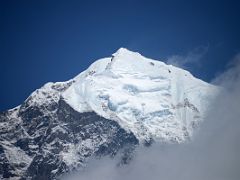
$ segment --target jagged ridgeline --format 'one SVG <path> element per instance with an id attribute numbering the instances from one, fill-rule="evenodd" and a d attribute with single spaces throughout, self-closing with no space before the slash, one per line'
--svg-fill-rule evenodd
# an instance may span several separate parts
<path id="1" fill-rule="evenodd" d="M 85 71 L 67 82 L 47 83 L 41 88 L 35 91 L 20 105 L 13 109 L 0 113 L 0 178 L 5 179 L 56 179 L 65 173 L 85 166 L 89 157 L 100 157 L 109 155 L 113 157 L 119 155 L 122 163 L 128 163 L 131 159 L 137 146 L 148 145 L 155 141 L 167 143 L 180 143 L 190 139 L 195 129 L 203 119 L 209 103 L 219 89 L 194 77 L 187 71 L 158 61 L 146 58 L 139 54 L 120 47 L 120 49 L 110 57 L 97 60 Z"/>

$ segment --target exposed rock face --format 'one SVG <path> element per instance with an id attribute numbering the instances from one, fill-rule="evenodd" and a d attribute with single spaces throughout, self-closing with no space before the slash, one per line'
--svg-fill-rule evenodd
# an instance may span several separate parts
<path id="1" fill-rule="evenodd" d="M 120 127 L 117 122 L 103 118 L 93 112 L 80 113 L 71 108 L 61 97 L 58 97 L 58 90 L 50 96 L 48 92 L 41 98 L 47 99 L 47 103 L 38 104 L 34 103 L 36 97 L 34 92 L 20 107 L 4 112 L 0 114 L 0 178 L 33 179 L 55 179 L 64 173 L 80 167 L 84 166 L 88 157 L 93 156 L 103 156 L 107 155 L 114 156 L 121 150 L 123 163 L 126 163 L 131 157 L 131 153 L 139 142 L 131 132 L 128 132 Z M 37 94 L 41 93 L 41 88 Z"/>

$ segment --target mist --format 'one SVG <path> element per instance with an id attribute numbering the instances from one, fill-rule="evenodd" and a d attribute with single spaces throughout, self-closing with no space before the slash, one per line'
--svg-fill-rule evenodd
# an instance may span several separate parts
<path id="1" fill-rule="evenodd" d="M 119 167 L 116 165 L 119 161 L 118 157 L 113 159 L 109 158 L 105 158 L 98 160 L 93 160 L 89 162 L 86 169 L 83 170 L 64 177 L 65 180 L 118 180 L 122 179 L 129 180 L 141 180 L 145 179 L 152 180 L 239 180 L 240 178 L 240 120 L 240 54 L 234 58 L 234 59 L 226 71 L 213 80 L 212 83 L 220 86 L 222 90 L 212 104 L 204 121 L 196 132 L 192 140 L 183 144 L 173 144 L 171 145 L 156 143 L 149 147 L 140 147 L 137 149 L 134 157 L 130 164 Z"/>

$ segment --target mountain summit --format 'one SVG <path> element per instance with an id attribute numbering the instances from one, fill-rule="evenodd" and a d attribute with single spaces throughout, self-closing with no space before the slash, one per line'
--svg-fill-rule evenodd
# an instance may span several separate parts
<path id="1" fill-rule="evenodd" d="M 171 141 L 182 142 L 192 134 L 194 128 L 201 120 L 212 97 L 214 97 L 216 87 L 193 77 L 189 72 L 171 65 L 167 65 L 160 61 L 149 59 L 135 52 L 132 52 L 124 48 L 121 48 L 111 56 L 113 57 L 101 59 L 92 64 L 89 68 L 74 79 L 74 82 L 62 95 L 65 101 L 78 112 L 84 112 L 93 111 L 104 118 L 114 120 L 123 128 L 131 132 L 141 141 L 152 139 L 159 141 Z"/>
<path id="2" fill-rule="evenodd" d="M 218 88 L 194 77 L 187 71 L 159 61 L 147 58 L 138 53 L 130 51 L 125 48 L 121 48 L 110 57 L 96 60 L 89 68 L 72 79 L 65 82 L 48 83 L 35 91 L 20 105 L 13 109 L 0 113 L 0 177 L 4 179 L 56 179 L 63 174 L 84 166 L 89 157 L 121 154 L 122 163 L 128 163 L 136 146 L 141 145 L 148 145 L 155 141 L 170 143 L 181 143 L 191 138 L 194 130 L 203 119 L 210 102 L 215 96 Z"/>

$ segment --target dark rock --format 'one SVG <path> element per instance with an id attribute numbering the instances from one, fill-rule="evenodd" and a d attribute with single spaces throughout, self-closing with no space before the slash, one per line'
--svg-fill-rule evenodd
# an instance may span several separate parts
<path id="1" fill-rule="evenodd" d="M 6 123 L 6 127 L 1 127 L 0 140 L 0 177 L 4 179 L 14 177 L 18 177 L 24 179 L 42 180 L 47 179 L 55 179 L 64 173 L 68 172 L 83 166 L 89 157 L 94 156 L 98 157 L 107 156 L 113 157 L 120 152 L 122 159 L 120 163 L 128 163 L 130 160 L 135 147 L 138 143 L 137 138 L 130 132 L 126 132 L 117 122 L 103 118 L 93 112 L 80 113 L 71 108 L 61 97 L 57 103 L 53 101 L 49 104 L 45 104 L 38 106 L 31 105 L 30 101 L 31 97 L 19 108 L 18 117 L 11 118 L 11 112 L 6 112 L 0 113 L 0 122 Z M 29 164 L 20 159 L 21 162 L 12 162 L 8 161 L 3 145 L 7 139 L 9 148 L 16 149 L 30 159 Z M 66 159 L 68 153 L 71 153 L 72 146 L 77 153 L 70 155 L 74 155 L 74 163 L 70 160 Z M 61 87 L 55 86 L 55 89 L 63 90 Z M 45 95 L 47 99 L 48 94 Z"/>

